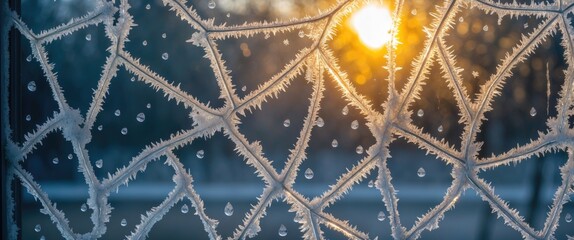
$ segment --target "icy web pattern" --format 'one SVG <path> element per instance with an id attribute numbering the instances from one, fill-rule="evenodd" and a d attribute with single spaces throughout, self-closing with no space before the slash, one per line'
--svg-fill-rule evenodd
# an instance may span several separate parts
<path id="1" fill-rule="evenodd" d="M 392 237 L 396 239 L 417 239 L 423 231 L 436 229 L 445 212 L 453 208 L 463 192 L 470 188 L 480 195 L 497 215 L 526 239 L 553 239 L 564 204 L 569 201 L 574 181 L 574 130 L 568 126 L 568 118 L 574 114 L 574 30 L 567 15 L 574 13 L 574 0 L 560 0 L 550 3 L 503 3 L 487 0 L 437 0 L 431 24 L 425 28 L 426 39 L 423 50 L 413 62 L 413 68 L 403 90 L 395 89 L 395 52 L 400 40 L 395 37 L 387 44 L 388 98 L 384 103 L 382 112 L 376 111 L 368 100 L 357 92 L 326 43 L 335 35 L 334 29 L 343 17 L 367 2 L 359 0 L 341 0 L 319 15 L 286 21 L 246 23 L 232 26 L 216 25 L 212 19 L 204 19 L 184 0 L 162 0 L 165 6 L 196 30 L 188 42 L 203 48 L 214 72 L 224 106 L 216 109 L 203 103 L 152 71 L 123 47 L 134 24 L 127 0 L 116 3 L 102 0 L 93 11 L 52 29 L 35 34 L 5 2 L 2 6 L 2 57 L 4 63 L 9 62 L 8 31 L 14 27 L 29 41 L 35 61 L 40 64 L 59 109 L 51 118 L 26 135 L 24 143 L 16 143 L 11 139 L 10 112 L 8 101 L 9 64 L 2 65 L 2 124 L 9 165 L 8 185 L 3 188 L 12 197 L 10 185 L 16 177 L 42 205 L 41 213 L 48 214 L 65 239 L 94 239 L 103 236 L 112 211 L 108 201 L 109 193 L 134 179 L 139 171 L 145 171 L 146 164 L 164 156 L 168 159 L 166 163 L 176 171 L 173 177 L 176 186 L 159 205 L 149 210 L 127 239 L 144 239 L 155 224 L 179 201 L 185 198 L 190 200 L 210 239 L 222 239 L 217 230 L 218 221 L 205 214 L 202 200 L 193 188 L 193 179 L 173 151 L 203 137 L 208 138 L 220 130 L 234 143 L 236 151 L 265 183 L 265 190 L 229 239 L 242 239 L 255 236 L 260 230 L 260 220 L 274 200 L 282 200 L 290 204 L 305 239 L 324 239 L 322 227 L 328 227 L 352 239 L 369 239 L 368 233 L 362 232 L 349 222 L 325 212 L 325 208 L 339 200 L 355 185 L 361 182 L 371 170 L 379 170 L 375 185 L 384 201 L 392 229 Z M 85 145 L 91 142 L 91 131 L 100 112 L 112 79 L 120 68 L 125 68 L 150 87 L 186 107 L 195 124 L 172 135 L 169 139 L 151 143 L 127 164 L 101 181 L 95 175 Z M 562 36 L 561 42 L 567 67 L 556 110 L 559 114 L 546 120 L 548 132 L 540 132 L 537 139 L 496 156 L 479 158 L 478 153 L 483 143 L 476 140 L 487 112 L 493 109 L 492 103 L 517 65 L 527 59 L 543 40 L 556 36 L 559 31 Z M 308 199 L 292 188 L 302 162 L 306 159 L 306 151 L 323 97 L 325 81 L 333 81 L 349 105 L 359 110 L 377 142 L 367 149 L 367 155 L 343 175 L 319 197 Z M 472 8 L 498 15 L 499 19 L 526 16 L 543 18 L 542 22 L 530 32 L 522 35 L 521 40 L 500 62 L 496 70 L 481 88 L 476 100 L 472 100 L 462 83 L 456 57 L 445 41 L 445 33 L 453 26 L 455 13 Z M 560 150 L 568 153 L 568 160 L 561 168 L 562 184 L 556 191 L 543 228 L 538 230 L 529 226 L 521 215 L 496 194 L 490 184 L 478 177 L 478 172 L 519 162 L 532 156 Z M 91 210 L 92 231 L 85 233 L 73 232 L 67 219 L 21 164 L 52 131 L 59 131 L 72 146 L 89 191 L 88 206 Z M 398 199 L 386 164 L 390 154 L 388 147 L 395 138 L 403 138 L 452 166 L 452 183 L 441 203 L 418 218 L 414 226 L 407 228 L 401 222 L 397 206 Z M 299 136 L 283 169 L 275 169 L 264 155 L 260 143 L 248 141 L 238 128 L 239 117 L 249 111 L 257 111 L 263 102 L 282 93 L 299 74 L 314 87 L 307 114 Z M 44 46 L 89 25 L 104 23 L 106 36 L 112 42 L 88 111 L 84 114 L 68 105 Z M 299 51 L 295 58 L 272 77 L 244 97 L 239 97 L 217 45 L 218 40 L 307 29 L 313 45 Z M 410 105 L 418 98 L 432 63 L 438 64 L 460 111 L 460 123 L 464 124 L 460 151 L 441 140 L 436 139 L 412 124 Z M 14 201 L 9 202 L 10 238 L 15 239 L 18 230 L 13 221 Z M 393 2 L 392 16 L 399 16 L 404 6 L 403 0 Z M 392 36 L 397 36 L 399 19 L 395 17 Z"/>

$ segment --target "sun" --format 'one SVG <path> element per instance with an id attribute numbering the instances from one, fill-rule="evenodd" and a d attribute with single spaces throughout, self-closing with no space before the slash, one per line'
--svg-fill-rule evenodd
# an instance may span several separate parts
<path id="1" fill-rule="evenodd" d="M 386 7 L 371 4 L 362 8 L 352 15 L 350 22 L 351 26 L 365 45 L 372 49 L 379 49 L 392 38 L 390 33 L 393 23 L 390 13 Z"/>

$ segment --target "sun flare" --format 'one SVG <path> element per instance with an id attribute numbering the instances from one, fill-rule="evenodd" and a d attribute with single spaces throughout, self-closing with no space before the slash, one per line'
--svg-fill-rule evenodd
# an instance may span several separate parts
<path id="1" fill-rule="evenodd" d="M 392 38 L 390 33 L 393 22 L 389 11 L 385 7 L 374 5 L 367 5 L 353 14 L 350 20 L 351 26 L 365 45 L 372 49 L 379 49 Z"/>

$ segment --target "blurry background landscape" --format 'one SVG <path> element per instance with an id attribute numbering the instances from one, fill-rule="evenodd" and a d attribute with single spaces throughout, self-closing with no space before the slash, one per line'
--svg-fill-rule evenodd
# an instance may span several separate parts
<path id="1" fill-rule="evenodd" d="M 185 107 L 164 98 L 162 93 L 137 80 L 124 69 L 120 68 L 96 122 L 88 149 L 91 161 L 103 160 L 103 167 L 95 171 L 101 179 L 125 165 L 147 145 L 193 125 Z M 495 101 L 480 134 L 480 140 L 484 142 L 481 157 L 502 153 L 537 138 L 539 131 L 546 131 L 546 118 L 556 115 L 557 95 L 564 80 L 565 63 L 559 34 L 548 39 L 523 63 L 519 64 Z M 130 1 L 136 26 L 131 30 L 126 50 L 156 72 L 203 102 L 215 107 L 223 106 L 212 71 L 202 49 L 186 42 L 195 31 L 158 0 Z M 264 183 L 234 150 L 234 144 L 219 132 L 211 138 L 197 140 L 175 152 L 195 179 L 194 186 L 205 203 L 207 215 L 219 221 L 218 232 L 225 237 L 230 236 L 262 192 Z M 294 188 L 308 198 L 318 196 L 365 155 L 356 151 L 358 145 L 367 149 L 375 142 L 358 111 L 349 106 L 347 115 L 342 113 L 346 103 L 333 83 L 328 80 L 320 114 L 325 126 L 313 129 L 308 156 L 301 166 Z M 544 19 L 522 18 L 502 19 L 475 9 L 463 9 L 445 40 L 457 56 L 466 88 L 473 97 L 494 71 L 498 63 L 518 42 L 522 34 L 533 30 Z M 406 227 L 412 226 L 417 218 L 439 203 L 451 183 L 451 166 L 402 139 L 398 139 L 390 145 L 392 157 L 388 162 L 398 194 L 401 220 Z M 566 163 L 566 153 L 559 152 L 525 160 L 518 165 L 501 167 L 478 174 L 493 185 L 497 194 L 520 212 L 536 230 L 542 227 L 554 192 L 561 182 L 559 167 Z M 51 133 L 23 164 L 68 218 L 73 229 L 81 233 L 91 230 L 90 212 L 80 211 L 88 191 L 70 144 L 58 133 Z M 110 42 L 105 36 L 104 25 L 84 29 L 45 46 L 69 104 L 85 114 L 100 76 Z M 271 99 L 259 109 L 241 118 L 240 130 L 251 141 L 261 141 L 266 157 L 272 160 L 276 169 L 282 167 L 299 134 L 311 95 L 311 87 L 301 75 L 276 99 Z M 241 97 L 275 74 L 311 41 L 295 32 L 224 40 L 217 43 Z M 110 197 L 112 212 L 105 239 L 123 239 L 140 221 L 140 215 L 161 202 L 175 185 L 172 181 L 173 171 L 162 158 L 149 164 L 146 171 Z M 387 97 L 387 74 L 384 69 L 386 49 L 372 50 L 364 47 L 344 19 L 329 45 L 359 92 L 369 98 L 378 110 Z M 246 22 L 280 19 L 286 20 L 314 14 L 332 5 L 334 1 L 280 0 L 217 0 L 215 9 L 208 8 L 208 0 L 190 2 L 204 19 L 215 18 L 215 23 L 239 24 Z M 421 239 L 521 239 L 520 234 L 504 224 L 472 190 L 468 190 L 452 210 L 447 212 L 438 230 L 423 233 Z M 21 37 L 21 84 L 14 96 L 20 100 L 11 111 L 15 140 L 22 141 L 24 135 L 52 116 L 57 107 L 37 60 L 26 60 L 31 52 L 29 43 Z M 439 67 L 434 64 L 420 99 L 411 108 L 414 123 L 426 132 L 459 148 L 463 125 L 459 123 L 458 109 Z M 374 170 L 369 177 L 326 211 L 381 239 L 391 239 L 388 219 L 379 222 L 376 215 L 385 208 L 379 191 L 367 185 L 377 177 Z M 397 65 L 402 67 L 397 76 L 397 87 L 402 88 L 411 70 L 410 64 L 423 48 L 423 27 L 429 25 L 436 1 L 408 0 L 400 28 Z M 94 0 L 22 0 L 22 20 L 37 33 L 83 15 L 94 8 Z M 151 231 L 148 239 L 208 239 L 193 208 L 185 215 L 179 209 L 190 201 L 186 200 L 177 204 Z M 62 239 L 47 215 L 39 213 L 39 203 L 23 190 L 19 206 L 23 239 Z M 275 202 L 268 210 L 257 239 L 282 239 L 276 233 L 283 223 L 288 229 L 287 239 L 300 239 L 301 234 L 287 203 Z M 574 236 L 574 223 L 565 223 L 564 214 L 574 214 L 574 203 L 566 203 L 556 234 L 557 239 L 566 239 L 566 234 Z M 327 239 L 345 239 L 342 235 L 323 226 Z M 223 210 L 227 201 L 234 206 L 234 215 L 227 217 Z M 308 168 L 314 172 L 313 179 L 306 179 L 303 173 Z M 136 115 L 145 114 L 145 122 L 136 121 Z M 359 127 L 356 131 L 349 126 L 358 119 Z M 426 171 L 423 177 L 416 175 L 420 167 Z M 35 92 L 28 89 L 31 80 L 36 86 Z M 40 232 L 33 231 L 36 224 L 43 226 Z M 127 227 L 120 226 L 121 219 L 127 219 Z M 122 128 L 127 128 L 127 135 L 120 134 Z M 339 143 L 337 147 L 331 146 L 334 139 Z M 201 150 L 205 153 L 201 158 L 196 153 Z M 286 118 L 291 124 L 284 128 Z M 425 114 L 416 116 L 420 109 Z"/>

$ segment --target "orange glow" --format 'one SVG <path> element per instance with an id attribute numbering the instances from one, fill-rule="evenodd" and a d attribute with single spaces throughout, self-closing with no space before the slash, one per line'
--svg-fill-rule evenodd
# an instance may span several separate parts
<path id="1" fill-rule="evenodd" d="M 365 45 L 372 49 L 379 49 L 392 38 L 390 33 L 393 23 L 390 13 L 385 7 L 374 5 L 367 5 L 355 13 L 353 15 L 350 20 L 351 26 Z"/>

